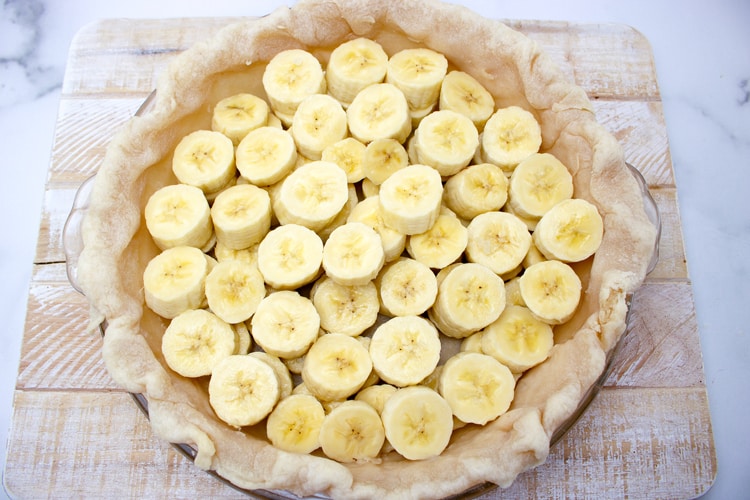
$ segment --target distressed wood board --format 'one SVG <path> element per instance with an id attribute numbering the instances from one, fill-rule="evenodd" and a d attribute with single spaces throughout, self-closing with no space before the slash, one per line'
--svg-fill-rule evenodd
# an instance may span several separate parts
<path id="1" fill-rule="evenodd" d="M 32 278 L 4 475 L 5 489 L 16 498 L 57 497 L 243 497 L 241 493 L 200 470 L 174 448 L 154 437 L 147 420 L 128 395 L 109 378 L 101 359 L 101 337 L 87 331 L 87 302 L 68 283 L 61 233 L 78 186 L 96 170 L 114 130 L 130 118 L 154 87 L 156 76 L 177 53 L 215 32 L 232 19 L 197 18 L 158 20 L 105 19 L 82 28 L 72 44 L 62 92 Z M 661 260 L 635 297 L 630 329 L 603 388 L 579 420 L 553 448 L 545 464 L 521 475 L 509 489 L 485 492 L 483 499 L 532 497 L 651 498 L 694 498 L 708 490 L 716 475 L 716 460 L 690 279 L 683 244 L 676 188 L 653 57 L 647 40 L 634 29 L 621 25 L 593 25 L 535 21 L 507 21 L 512 26 L 536 40 L 591 97 L 599 121 L 621 141 L 628 161 L 642 171 L 662 213 Z"/>

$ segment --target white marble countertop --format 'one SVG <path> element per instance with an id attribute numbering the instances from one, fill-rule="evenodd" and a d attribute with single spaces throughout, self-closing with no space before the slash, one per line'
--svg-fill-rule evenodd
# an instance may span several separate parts
<path id="1" fill-rule="evenodd" d="M 750 326 L 749 288 L 750 216 L 750 99 L 750 34 L 746 26 L 750 16 L 750 3 L 745 0 L 722 0 L 709 4 L 695 0 L 676 2 L 640 0 L 630 2 L 569 0 L 529 0 L 501 5 L 483 0 L 463 0 L 463 4 L 490 18 L 557 20 L 592 23 L 621 23 L 633 26 L 648 38 L 653 48 L 676 178 L 690 276 L 693 285 L 718 462 L 717 480 L 704 498 L 736 498 L 747 497 L 750 437 L 745 415 L 750 408 Z M 79 28 L 97 19 L 119 17 L 138 18 L 261 15 L 290 2 L 271 0 L 261 2 L 178 0 L 167 1 L 131 0 L 125 2 L 29 0 L 4 1 L 0 11 L 0 135 L 5 192 L 0 199 L 2 218 L 0 233 L 6 235 L 0 251 L 0 276 L 4 276 L 1 289 L 0 316 L 7 320 L 0 334 L 0 442 L 6 443 L 24 324 L 27 294 L 61 88 L 69 44 Z M 0 469 L 4 469 L 5 453 L 0 454 Z"/>

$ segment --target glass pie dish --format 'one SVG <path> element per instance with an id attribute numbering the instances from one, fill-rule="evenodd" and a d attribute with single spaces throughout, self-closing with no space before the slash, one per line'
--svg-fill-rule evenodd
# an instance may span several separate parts
<path id="1" fill-rule="evenodd" d="M 283 497 L 313 495 L 374 497 L 418 491 L 430 497 L 480 494 L 493 486 L 507 487 L 519 473 L 543 462 L 551 445 L 557 442 L 601 388 L 628 325 L 629 305 L 656 253 L 658 213 L 638 172 L 627 167 L 615 139 L 596 122 L 584 92 L 566 79 L 534 44 L 509 28 L 452 6 L 417 0 L 361 2 L 308 0 L 259 20 L 243 21 L 225 27 L 218 36 L 180 54 L 135 117 L 113 141 L 94 180 L 83 185 L 64 232 L 71 281 L 92 304 L 92 327 L 104 320 L 103 356 L 109 373 L 146 410 L 155 434 L 178 448 L 200 467 L 254 495 Z M 408 461 L 394 453 L 383 454 L 376 462 L 343 464 L 316 454 L 290 454 L 270 445 L 260 429 L 236 430 L 220 421 L 206 399 L 206 380 L 180 377 L 166 366 L 160 340 L 167 322 L 143 306 L 142 266 L 158 252 L 143 223 L 143 204 L 151 192 L 172 181 L 169 166 L 176 139 L 205 126 L 214 103 L 240 88 L 259 93 L 259 76 L 270 54 L 303 40 L 325 60 L 327 50 L 354 33 L 386 42 L 391 53 L 419 42 L 445 52 L 449 62 L 484 79 L 499 107 L 516 103 L 534 110 L 546 137 L 544 149 L 569 166 L 578 196 L 597 203 L 605 223 L 604 243 L 595 257 L 576 266 L 587 292 L 574 318 L 555 329 L 556 345 L 548 359 L 519 378 L 511 410 L 485 426 L 466 426 L 454 431 L 452 443 L 432 461 Z M 490 38 L 469 57 L 455 47 Z M 456 29 L 437 34 L 425 27 L 456 25 Z M 380 478 L 385 474 L 393 480 L 385 485 Z M 446 39 L 457 34 L 465 43 Z M 374 17 L 361 17 L 365 9 Z"/>
<path id="2" fill-rule="evenodd" d="M 82 183 L 77 191 L 63 230 L 63 241 L 66 258 L 66 273 L 71 284 L 78 292 L 83 293 L 77 278 L 77 270 L 78 258 L 83 247 L 81 227 L 89 206 L 89 199 L 95 174 Z M 628 312 L 626 329 L 614 347 L 608 353 L 604 370 L 593 385 L 587 391 L 572 414 L 554 431 L 549 444 L 553 447 L 576 422 L 585 411 L 604 385 L 609 375 L 615 358 L 626 337 L 631 334 L 632 325 L 630 321 L 633 293 L 627 297 Z M 657 235 L 652 257 L 648 265 L 647 274 L 654 270 L 659 258 L 659 243 L 661 231 L 661 219 L 658 207 L 649 190 L 646 180 L 637 168 L 626 162 L 628 169 L 638 183 L 642 195 L 644 209 L 649 219 L 657 229 Z M 300 498 L 290 493 L 276 490 L 250 490 L 239 487 L 215 472 L 210 470 L 206 472 L 234 489 L 258 498 L 283 499 Z M 474 498 L 495 489 L 497 485 L 485 481 L 459 494 L 448 498 Z M 193 446 L 183 443 L 170 443 L 173 447 L 190 460 L 195 460 L 196 450 Z M 130 393 L 135 403 L 145 415 L 149 417 L 148 399 L 141 393 Z M 149 111 L 156 95 L 154 90 L 136 111 L 135 116 L 139 116 Z M 99 328 L 103 337 L 106 329 L 106 321 Z M 328 498 L 316 496 L 313 498 Z"/>

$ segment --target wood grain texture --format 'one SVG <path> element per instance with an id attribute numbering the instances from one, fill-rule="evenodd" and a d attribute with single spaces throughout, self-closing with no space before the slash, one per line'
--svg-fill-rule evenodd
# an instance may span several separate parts
<path id="1" fill-rule="evenodd" d="M 62 238 L 63 227 L 79 184 L 96 171 L 113 132 L 130 118 L 154 87 L 157 75 L 175 55 L 219 30 L 231 19 L 130 20 L 117 19 L 95 22 L 80 31 L 72 44 L 62 93 L 31 284 L 4 479 L 9 493 L 19 498 L 57 498 L 163 497 L 243 498 L 242 494 L 198 469 L 172 447 L 153 436 L 147 420 L 126 393 L 114 384 L 101 361 L 101 336 L 88 330 L 88 303 L 68 284 Z M 674 176 L 654 64 L 648 42 L 638 31 L 623 25 L 584 25 L 561 22 L 512 21 L 508 23 L 536 40 L 566 73 L 588 92 L 598 119 L 621 143 L 627 160 L 642 171 L 660 210 L 663 224 L 659 263 L 634 298 L 630 330 L 621 345 L 604 386 L 586 412 L 553 449 L 545 465 L 521 475 L 507 491 L 490 490 L 480 498 L 692 498 L 709 489 L 717 470 L 691 285 L 685 257 Z"/>

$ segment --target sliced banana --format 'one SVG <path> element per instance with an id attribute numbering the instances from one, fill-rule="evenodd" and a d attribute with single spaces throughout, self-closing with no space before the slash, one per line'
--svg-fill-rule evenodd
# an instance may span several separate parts
<path id="1" fill-rule="evenodd" d="M 440 455 L 447 446 L 453 431 L 453 419 L 450 405 L 440 394 L 429 388 L 422 386 L 413 386 L 400 389 L 386 400 L 381 416 L 387 440 L 399 454 L 410 460 L 422 460 Z"/>
<path id="2" fill-rule="evenodd" d="M 332 221 L 345 205 L 349 197 L 348 185 L 345 172 L 334 163 L 322 161 L 313 161 L 296 169 L 284 179 L 276 197 L 272 197 L 273 201 L 273 209 L 278 219 L 281 224 L 299 224 L 316 231 L 322 229 Z"/>
<path id="3" fill-rule="evenodd" d="M 403 145 L 398 140 L 390 138 L 376 139 L 367 144 L 363 161 L 363 168 L 365 177 L 377 187 L 381 184 L 396 171 L 406 167 L 410 163 L 407 152 Z"/>
<path id="4" fill-rule="evenodd" d="M 579 262 L 593 255 L 600 246 L 603 236 L 603 220 L 595 205 L 583 199 L 571 199 L 560 202 L 547 212 L 539 221 L 534 232 L 534 243 L 546 258 L 567 262 Z"/>
<path id="5" fill-rule="evenodd" d="M 469 166 L 449 178 L 445 184 L 443 202 L 461 218 L 469 221 L 482 213 L 500 210 L 506 203 L 508 196 L 508 179 L 498 165 L 487 163 L 483 163 Z"/>
<path id="6" fill-rule="evenodd" d="M 257 267 L 258 257 L 258 249 L 259 243 L 246 248 L 240 249 L 232 249 L 218 241 L 213 249 L 214 255 L 217 261 L 220 262 L 228 260 L 240 260 Z"/>
<path id="7" fill-rule="evenodd" d="M 322 405 L 314 396 L 305 394 L 293 394 L 280 400 L 268 417 L 266 424 L 266 434 L 273 445 L 282 450 L 294 453 L 311 453 L 320 447 L 319 434 L 325 416 L 325 412 Z"/>
<path id="8" fill-rule="evenodd" d="M 308 96 L 324 92 L 326 88 L 325 78 L 322 66 L 312 53 L 300 49 L 288 49 L 278 53 L 271 59 L 266 67 L 262 77 L 262 84 L 273 110 L 287 126 L 291 124 L 291 119 L 300 103 Z"/>
<path id="9" fill-rule="evenodd" d="M 205 281 L 211 267 L 208 257 L 197 248 L 182 246 L 165 250 L 150 260 L 143 272 L 144 293 L 146 305 L 159 316 L 170 319 L 190 309 L 196 309 L 201 307 L 206 299 L 205 292 Z"/>
<path id="10" fill-rule="evenodd" d="M 385 266 L 376 280 L 380 299 L 380 308 L 382 313 L 391 316 L 411 316 L 420 315 L 427 311 L 435 301 L 438 289 L 435 275 L 427 265 L 416 260 L 402 257 Z"/>
<path id="11" fill-rule="evenodd" d="M 320 317 L 321 328 L 329 332 L 340 333 L 351 336 L 359 335 L 375 323 L 377 319 L 379 309 L 378 290 L 373 282 L 355 286 L 342 285 L 327 276 L 323 276 L 317 281 L 311 294 L 311 299 Z"/>
<path id="12" fill-rule="evenodd" d="M 270 109 L 266 101 L 255 95 L 247 93 L 240 93 L 225 98 L 219 101 L 214 108 L 212 115 L 212 130 L 219 132 L 230 138 L 235 146 L 251 131 L 259 127 L 267 125 L 270 112 Z"/>
<path id="13" fill-rule="evenodd" d="M 235 331 L 236 335 L 236 343 L 237 345 L 234 354 L 247 354 L 253 346 L 252 339 L 246 324 L 244 322 L 240 322 L 232 325 Z"/>
<path id="14" fill-rule="evenodd" d="M 325 72 L 328 93 L 341 102 L 344 106 L 348 106 L 359 92 L 370 85 L 380 83 L 384 80 L 387 69 L 388 57 L 380 44 L 373 40 L 365 38 L 357 38 L 340 44 L 332 51 Z"/>
<path id="15" fill-rule="evenodd" d="M 463 422 L 483 425 L 495 419 L 507 411 L 514 397 L 515 387 L 515 380 L 510 370 L 494 358 L 488 355 L 472 352 L 462 352 L 451 357 L 445 364 L 441 372 L 439 383 L 439 393 L 443 396 L 450 406 L 454 415 Z"/>
<path id="16" fill-rule="evenodd" d="M 469 118 L 474 124 L 478 131 L 482 131 L 486 122 L 495 110 L 495 103 L 493 95 L 473 77 L 467 73 L 455 70 L 447 73 L 442 82 L 439 99 L 439 109 L 455 111 Z"/>
<path id="17" fill-rule="evenodd" d="M 362 388 L 372 372 L 372 364 L 367 348 L 356 338 L 337 333 L 328 333 L 317 338 L 306 354 L 302 374 L 302 379 L 310 392 L 322 401 L 333 401 L 346 399 Z"/>
<path id="18" fill-rule="evenodd" d="M 408 235 L 423 233 L 432 227 L 440 212 L 443 188 L 440 174 L 434 169 L 425 165 L 415 164 L 406 167 L 393 173 L 388 179 L 381 184 L 379 195 L 379 202 L 381 215 L 385 224 L 399 232 Z"/>
<path id="19" fill-rule="evenodd" d="M 492 163 L 502 168 L 506 175 L 510 175 L 515 167 L 528 156 L 538 152 L 542 142 L 540 126 L 532 113 L 518 106 L 512 106 L 499 109 L 488 119 L 482 134 L 481 147 L 481 156 L 484 162 Z"/>
<path id="20" fill-rule="evenodd" d="M 295 141 L 298 152 L 304 156 L 313 160 L 320 160 L 324 149 L 330 145 L 346 138 L 348 129 L 346 113 L 339 102 L 328 94 L 314 94 L 304 99 L 299 105 L 295 113 L 289 130 Z"/>
<path id="21" fill-rule="evenodd" d="M 385 261 L 383 246 L 378 233 L 367 224 L 360 222 L 348 222 L 333 231 L 325 243 L 323 250 L 322 265 L 327 275 L 333 280 L 340 284 L 347 286 L 363 285 L 373 280 L 381 269 Z"/>
<path id="22" fill-rule="evenodd" d="M 573 183 L 572 176 L 566 167 L 554 156 L 548 153 L 537 153 L 531 155 L 518 164 L 510 178 L 509 187 L 509 203 L 515 213 L 527 218 L 539 218 L 556 204 L 573 196 Z"/>
<path id="23" fill-rule="evenodd" d="M 431 268 L 441 269 L 460 259 L 464 252 L 468 241 L 468 230 L 455 215 L 445 213 L 439 215 L 432 227 L 423 233 L 409 236 L 406 247 L 410 256 Z"/>
<path id="24" fill-rule="evenodd" d="M 205 193 L 215 192 L 227 185 L 236 173 L 235 162 L 234 145 L 230 139 L 222 133 L 210 130 L 197 130 L 183 137 L 175 148 L 172 161 L 172 169 L 179 182 L 197 187 Z"/>
<path id="25" fill-rule="evenodd" d="M 440 359 L 441 342 L 436 328 L 427 320 L 419 316 L 404 316 L 392 318 L 380 325 L 373 334 L 369 349 L 370 356 L 372 360 L 373 368 L 382 380 L 397 387 L 403 387 L 417 384 L 433 372 Z"/>
<path id="26" fill-rule="evenodd" d="M 236 334 L 231 325 L 222 320 L 218 316 L 204 309 L 193 309 L 184 312 L 172 319 L 163 335 L 161 345 L 162 353 L 168 366 L 176 372 L 185 377 L 199 377 L 212 374 L 218 364 L 224 359 L 234 354 L 236 347 Z"/>
<path id="27" fill-rule="evenodd" d="M 365 177 L 364 160 L 366 147 L 363 143 L 352 137 L 348 137 L 327 146 L 322 152 L 321 157 L 323 161 L 334 163 L 346 173 L 348 183 L 351 184 L 359 182 Z"/>
<path id="28" fill-rule="evenodd" d="M 331 410 L 325 417 L 321 427 L 319 437 L 322 450 L 325 455 L 342 463 L 363 462 L 375 459 L 379 453 L 385 441 L 385 433 L 381 419 L 375 409 L 363 401 L 349 400 L 341 403 Z"/>
<path id="29" fill-rule="evenodd" d="M 375 195 L 367 198 L 358 203 L 351 211 L 347 219 L 348 222 L 360 222 L 366 224 L 375 230 L 379 234 L 384 253 L 385 262 L 390 262 L 399 257 L 404 251 L 407 239 L 406 235 L 398 231 L 387 226 L 383 220 L 380 207 L 379 196 Z"/>
<path id="30" fill-rule="evenodd" d="M 352 136 L 366 144 L 376 139 L 391 138 L 403 143 L 411 132 L 411 118 L 409 112 L 409 106 L 403 93 L 396 86 L 386 83 L 379 83 L 368 86 L 358 93 L 346 111 L 349 129 Z"/>
<path id="31" fill-rule="evenodd" d="M 445 178 L 455 174 L 468 165 L 473 158 L 479 144 L 477 129 L 469 118 L 457 112 L 449 110 L 442 110 L 431 113 L 422 119 L 414 134 L 416 153 L 418 162 L 433 167 Z"/>
<path id="32" fill-rule="evenodd" d="M 387 67 L 386 82 L 394 85 L 404 93 L 409 104 L 410 110 L 421 110 L 429 107 L 437 103 L 442 82 L 447 73 L 448 62 L 443 54 L 427 48 L 411 48 L 398 51 L 389 58 Z"/>
<path id="33" fill-rule="evenodd" d="M 468 224 L 468 241 L 466 249 L 466 255 L 469 261 L 485 265 L 498 275 L 503 275 L 511 272 L 520 266 L 530 247 L 532 238 L 526 226 L 522 221 L 512 214 L 504 212 L 487 212 L 477 216 Z"/>
<path id="34" fill-rule="evenodd" d="M 463 263 L 455 266 L 443 277 L 438 288 L 438 293 L 435 303 L 429 312 L 430 317 L 441 332 L 448 336 L 456 338 L 464 338 L 488 325 L 497 319 L 505 306 L 505 291 L 502 279 L 485 266 L 473 263 Z"/>
<path id="35" fill-rule="evenodd" d="M 268 364 L 273 369 L 279 383 L 279 398 L 283 399 L 292 394 L 293 386 L 293 381 L 290 372 L 282 360 L 278 357 L 263 351 L 255 351 L 248 354 L 261 360 Z"/>
<path id="36" fill-rule="evenodd" d="M 260 242 L 270 229 L 271 219 L 271 204 L 270 197 L 266 191 L 251 184 L 243 184 L 230 187 L 217 196 L 211 208 L 211 216 L 217 239 L 224 246 L 237 250 L 248 248 Z"/>
<path id="37" fill-rule="evenodd" d="M 385 403 L 391 396 L 397 392 L 397 387 L 384 383 L 380 383 L 366 387 L 356 394 L 354 399 L 360 401 L 364 401 L 374 408 L 381 415 L 385 404 Z"/>
<path id="38" fill-rule="evenodd" d="M 285 178 L 294 168 L 299 158 L 293 136 L 285 130 L 268 126 L 255 129 L 248 133 L 237 146 L 236 153 L 236 165 L 242 177 L 258 186 L 267 186 L 275 184 Z"/>
<path id="39" fill-rule="evenodd" d="M 561 324 L 568 321 L 574 314 L 580 301 L 582 284 L 580 279 L 570 265 L 556 260 L 547 260 L 533 265 L 526 269 L 519 279 L 519 285 L 522 298 L 527 307 L 540 319 L 551 324 Z"/>
<path id="40" fill-rule="evenodd" d="M 521 373 L 544 361 L 548 357 L 553 345 L 553 331 L 551 326 L 537 318 L 528 308 L 516 305 L 508 305 L 498 319 L 483 330 L 481 345 L 484 353 L 496 359 L 515 373 Z"/>
<path id="41" fill-rule="evenodd" d="M 144 215 L 147 228 L 157 246 L 162 250 L 177 246 L 192 246 L 203 250 L 212 239 L 214 233 L 210 213 L 210 207 L 203 192 L 197 187 L 184 184 L 166 185 L 154 192 L 149 198 L 144 210 Z"/>
<path id="42" fill-rule="evenodd" d="M 270 231 L 258 246 L 258 267 L 266 283 L 277 289 L 294 289 L 311 282 L 317 278 L 321 268 L 323 252 L 323 241 L 314 231 L 294 223 L 276 227 Z"/>
<path id="43" fill-rule="evenodd" d="M 295 358 L 305 354 L 318 336 L 320 325 L 320 318 L 312 302 L 307 298 L 295 291 L 284 290 L 271 293 L 261 300 L 251 320 L 251 333 L 254 340 L 264 351 L 275 356 L 286 359 Z"/>
<path id="44" fill-rule="evenodd" d="M 258 423 L 270 414 L 279 399 L 279 387 L 277 378 L 272 368 L 266 363 L 258 358 L 246 355 L 233 355 L 225 358 L 217 364 L 210 378 L 208 389 L 210 403 L 219 418 L 228 424 L 237 427 L 249 426 Z"/>
<path id="45" fill-rule="evenodd" d="M 266 296 L 266 290 L 264 280 L 257 267 L 239 260 L 228 260 L 218 263 L 208 274 L 205 281 L 205 294 L 211 311 L 228 323 L 237 323 L 244 322 L 252 316 L 261 300 Z"/>

